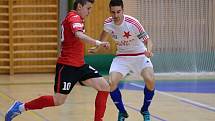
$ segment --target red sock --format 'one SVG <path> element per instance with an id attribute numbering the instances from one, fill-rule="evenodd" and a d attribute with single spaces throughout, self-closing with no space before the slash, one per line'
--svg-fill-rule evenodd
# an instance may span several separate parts
<path id="1" fill-rule="evenodd" d="M 102 119 L 104 116 L 104 115 L 106 108 L 106 104 L 109 93 L 110 92 L 102 91 L 98 91 L 95 102 L 95 114 L 94 121 L 102 121 Z"/>
<path id="2" fill-rule="evenodd" d="M 41 108 L 55 106 L 53 96 L 42 96 L 38 98 L 24 104 L 25 109 L 28 110 L 43 109 Z"/>

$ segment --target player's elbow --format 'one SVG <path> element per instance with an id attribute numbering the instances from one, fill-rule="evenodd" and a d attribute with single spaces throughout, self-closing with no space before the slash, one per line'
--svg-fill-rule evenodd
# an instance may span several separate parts
<path id="1" fill-rule="evenodd" d="M 82 39 L 82 37 L 83 33 L 81 31 L 77 31 L 76 33 L 75 31 L 75 37 Z"/>

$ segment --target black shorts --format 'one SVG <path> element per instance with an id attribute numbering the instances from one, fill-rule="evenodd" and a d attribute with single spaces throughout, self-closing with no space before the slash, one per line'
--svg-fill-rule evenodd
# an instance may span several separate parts
<path id="1" fill-rule="evenodd" d="M 102 77 L 98 72 L 98 71 L 89 65 L 87 64 L 82 65 L 84 66 L 79 67 L 75 67 L 62 64 L 57 63 L 59 64 L 56 65 L 56 69 L 55 80 L 54 89 L 55 93 L 68 94 L 69 94 L 76 83 L 78 82 L 83 85 L 82 81 L 84 81 L 88 79 L 93 78 Z"/>

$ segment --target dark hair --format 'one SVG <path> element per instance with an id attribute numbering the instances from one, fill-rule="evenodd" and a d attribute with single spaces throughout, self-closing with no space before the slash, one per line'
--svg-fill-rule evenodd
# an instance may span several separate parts
<path id="1" fill-rule="evenodd" d="M 109 8 L 111 8 L 113 6 L 122 6 L 120 7 L 124 8 L 124 5 L 122 0 L 111 0 L 109 4 Z"/>
<path id="2" fill-rule="evenodd" d="M 94 3 L 95 0 L 75 0 L 73 4 L 73 9 L 76 10 L 79 3 L 80 4 L 83 6 L 88 2 L 93 3 Z"/>

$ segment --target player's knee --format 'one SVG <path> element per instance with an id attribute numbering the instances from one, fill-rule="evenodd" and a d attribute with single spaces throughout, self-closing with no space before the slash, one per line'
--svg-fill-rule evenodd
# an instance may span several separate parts
<path id="1" fill-rule="evenodd" d="M 106 85 L 107 84 L 103 85 L 100 87 L 101 92 L 102 91 L 108 91 L 109 93 L 110 89 L 110 86 L 108 84 Z"/>
<path id="2" fill-rule="evenodd" d="M 148 75 L 144 77 L 144 80 L 147 80 L 151 82 L 154 82 L 155 78 L 155 77 L 151 75 Z"/>
<path id="3" fill-rule="evenodd" d="M 114 83 L 110 83 L 110 91 L 113 92 L 117 87 L 118 86 Z"/>
<path id="4" fill-rule="evenodd" d="M 103 83 L 102 82 L 99 86 L 98 84 L 97 90 L 102 91 L 108 91 L 109 93 L 110 89 L 110 86 L 106 80 L 104 79 L 102 79 Z"/>
<path id="5" fill-rule="evenodd" d="M 146 80 L 146 85 L 147 89 L 151 90 L 151 91 L 155 89 L 155 82 L 152 80 Z"/>
<path id="6" fill-rule="evenodd" d="M 147 85 L 147 89 L 151 91 L 153 91 L 155 88 L 155 86 L 153 85 Z"/>

